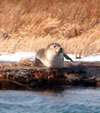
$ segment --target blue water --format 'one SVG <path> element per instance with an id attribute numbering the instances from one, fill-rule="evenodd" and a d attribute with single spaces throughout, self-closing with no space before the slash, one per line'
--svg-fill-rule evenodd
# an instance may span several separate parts
<path id="1" fill-rule="evenodd" d="M 45 92 L 26 91 L 14 91 L 6 90 L 8 91 L 1 90 L 0 93 L 0 113 L 100 113 L 100 89 L 86 88 L 72 88 L 65 90 L 66 91 L 56 93 L 52 92 L 45 91 Z"/>

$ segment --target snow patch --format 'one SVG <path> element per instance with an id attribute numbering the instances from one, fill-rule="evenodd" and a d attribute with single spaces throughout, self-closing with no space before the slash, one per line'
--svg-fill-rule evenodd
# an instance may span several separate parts
<path id="1" fill-rule="evenodd" d="M 5 62 L 18 62 L 22 59 L 29 59 L 34 60 L 35 56 L 35 53 L 29 52 L 18 52 L 14 53 L 4 53 L 0 55 L 0 61 Z"/>
<path id="2" fill-rule="evenodd" d="M 83 56 L 79 59 L 77 59 L 75 55 L 71 54 L 68 54 L 68 56 L 72 59 L 74 60 L 72 61 L 77 61 L 90 62 L 100 62 L 100 53 L 95 53 L 97 54 L 92 54 L 87 56 Z"/>

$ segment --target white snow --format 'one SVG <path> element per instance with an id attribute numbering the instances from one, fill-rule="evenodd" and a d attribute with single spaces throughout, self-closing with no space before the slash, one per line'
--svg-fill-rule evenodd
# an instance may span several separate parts
<path id="1" fill-rule="evenodd" d="M 31 52 L 17 52 L 15 53 L 0 53 L 0 61 L 3 62 L 18 62 L 22 59 L 29 59 L 34 60 L 35 56 L 35 53 Z M 77 61 L 90 62 L 100 62 L 100 53 L 95 53 L 97 54 L 93 54 L 86 56 L 82 56 L 82 58 L 80 59 L 76 59 L 76 56 L 73 54 L 68 54 L 68 55 L 73 61 Z M 66 59 L 65 60 L 66 62 Z"/>
<path id="2" fill-rule="evenodd" d="M 17 52 L 15 53 L 2 53 L 0 56 L 0 61 L 5 62 L 7 61 L 12 62 L 17 62 L 21 60 L 21 59 L 25 59 L 30 58 L 28 59 L 34 60 L 35 56 L 35 53 L 29 52 Z"/>
<path id="3" fill-rule="evenodd" d="M 100 62 L 100 53 L 95 53 L 97 54 L 93 54 L 86 56 L 81 56 L 81 58 L 79 59 L 76 58 L 76 56 L 72 54 L 68 54 L 68 55 L 73 61 L 77 61 L 90 62 Z"/>

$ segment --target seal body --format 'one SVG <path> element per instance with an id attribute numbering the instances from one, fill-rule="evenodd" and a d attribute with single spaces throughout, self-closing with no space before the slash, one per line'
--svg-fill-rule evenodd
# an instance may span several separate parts
<path id="1" fill-rule="evenodd" d="M 38 50 L 36 54 L 35 60 L 35 64 L 38 66 L 45 66 L 49 68 L 60 68 L 64 67 L 64 53 L 62 47 L 61 48 L 60 44 L 56 43 L 52 43 L 48 45 L 47 48 L 43 48 Z"/>

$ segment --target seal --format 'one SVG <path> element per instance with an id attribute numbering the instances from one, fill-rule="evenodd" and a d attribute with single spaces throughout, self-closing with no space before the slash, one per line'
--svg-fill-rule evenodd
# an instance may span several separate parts
<path id="1" fill-rule="evenodd" d="M 60 44 L 56 43 L 53 43 L 49 44 L 46 48 L 42 48 L 37 51 L 36 53 L 35 60 L 35 64 L 38 66 L 46 66 L 48 68 L 60 68 L 64 67 L 64 57 L 69 60 L 72 61 L 74 61 L 65 53 L 64 53 L 63 49 Z"/>

